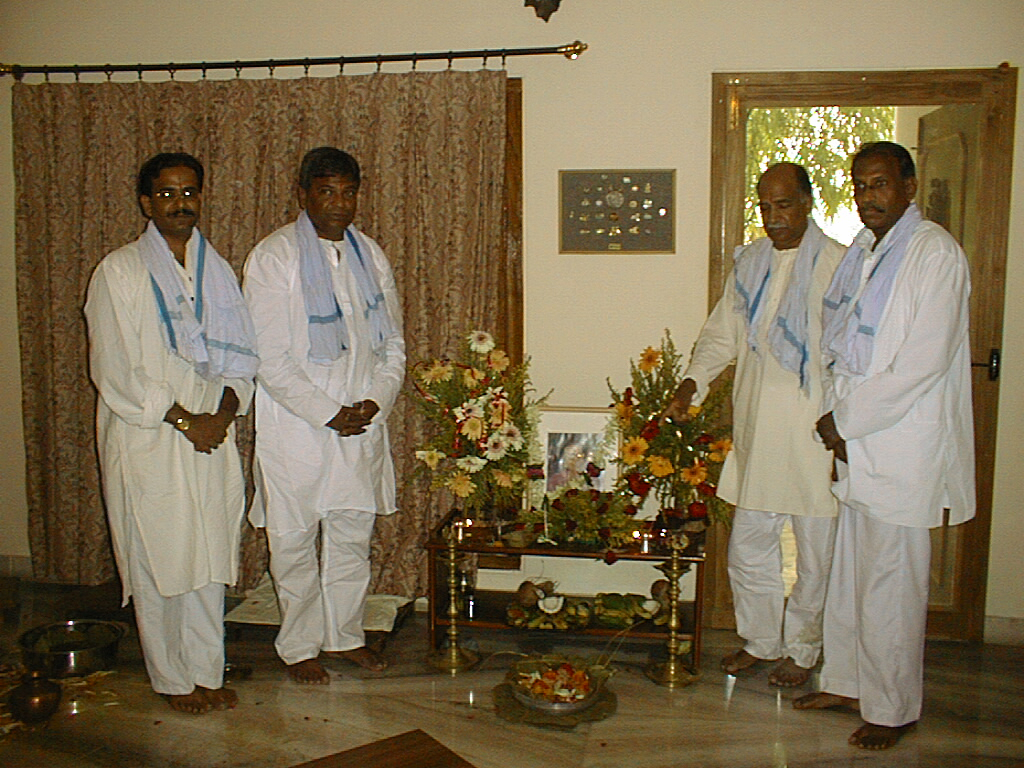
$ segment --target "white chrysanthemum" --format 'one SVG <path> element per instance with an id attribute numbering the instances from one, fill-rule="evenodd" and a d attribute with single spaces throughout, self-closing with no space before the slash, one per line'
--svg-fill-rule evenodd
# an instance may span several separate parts
<path id="1" fill-rule="evenodd" d="M 485 448 L 485 455 L 488 460 L 495 461 L 502 459 L 506 454 L 508 450 L 508 444 L 504 436 L 499 432 L 494 432 L 487 440 Z"/>
<path id="2" fill-rule="evenodd" d="M 519 428 L 513 422 L 506 422 L 497 432 L 506 440 L 510 450 L 519 450 L 523 444 L 523 436 Z"/>
<path id="3" fill-rule="evenodd" d="M 486 459 L 476 456 L 466 456 L 459 459 L 455 462 L 458 468 L 470 474 L 480 471 L 487 463 Z"/>
<path id="4" fill-rule="evenodd" d="M 458 422 L 463 422 L 471 418 L 475 418 L 482 419 L 485 414 L 484 406 L 479 400 L 476 399 L 467 401 L 454 410 L 454 414 Z"/>
<path id="5" fill-rule="evenodd" d="M 478 330 L 474 330 L 469 333 L 467 337 L 471 350 L 476 353 L 483 354 L 487 354 L 495 347 L 495 343 L 491 334 L 487 332 Z"/>

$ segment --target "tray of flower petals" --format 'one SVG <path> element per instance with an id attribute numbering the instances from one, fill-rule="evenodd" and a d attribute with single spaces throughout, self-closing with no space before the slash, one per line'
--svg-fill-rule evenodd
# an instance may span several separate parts
<path id="1" fill-rule="evenodd" d="M 532 656 L 515 662 L 507 676 L 513 695 L 518 702 L 529 708 L 550 713 L 565 714 L 581 711 L 592 705 L 598 698 L 603 686 L 611 674 L 607 667 L 591 664 L 584 660 L 552 655 L 542 656 Z"/>

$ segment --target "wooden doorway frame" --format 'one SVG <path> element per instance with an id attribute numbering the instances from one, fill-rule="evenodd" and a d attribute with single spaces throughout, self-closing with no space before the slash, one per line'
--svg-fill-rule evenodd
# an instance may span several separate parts
<path id="1" fill-rule="evenodd" d="M 985 275 L 986 281 L 1004 282 L 1009 224 L 1017 71 L 1005 63 L 994 69 L 808 72 L 713 73 L 712 94 L 710 257 L 709 262 L 709 311 L 719 299 L 731 264 L 731 252 L 743 239 L 743 205 L 746 150 L 746 119 L 751 109 L 764 107 L 913 105 L 984 104 L 982 178 L 979 205 L 978 247 L 996 265 Z M 978 511 L 976 518 L 962 527 L 961 552 L 969 563 L 958 597 L 959 612 L 929 616 L 929 636 L 978 641 L 983 637 L 997 415 L 994 405 L 983 413 L 975 406 Z M 715 529 L 707 545 L 712 562 L 707 571 L 705 590 L 705 623 L 714 627 L 735 627 L 726 566 L 727 532 Z M 985 319 L 972 328 L 972 346 L 975 358 L 1002 346 L 1003 302 L 985 301 L 979 290 L 972 297 L 972 316 Z M 975 388 L 983 384 L 999 388 L 976 373 Z"/>

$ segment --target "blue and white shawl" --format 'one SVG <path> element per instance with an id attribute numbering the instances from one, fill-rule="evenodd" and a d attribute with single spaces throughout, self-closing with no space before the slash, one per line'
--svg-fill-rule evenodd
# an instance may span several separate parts
<path id="1" fill-rule="evenodd" d="M 827 237 L 809 216 L 806 230 L 802 238 L 788 284 L 768 331 L 768 346 L 782 368 L 798 375 L 801 392 L 810 396 L 810 380 L 806 370 L 809 357 L 808 342 L 808 296 L 815 266 L 822 250 L 827 243 Z M 763 313 L 767 290 L 771 277 L 771 258 L 774 245 L 768 237 L 749 245 L 738 248 L 733 256 L 736 260 L 734 269 L 735 287 L 734 308 L 746 321 L 748 346 L 758 353 L 757 330 Z"/>
<path id="2" fill-rule="evenodd" d="M 874 233 L 866 227 L 858 234 L 839 265 L 823 301 L 823 321 L 822 350 L 827 364 L 852 375 L 864 375 L 871 361 L 876 330 L 891 293 L 896 275 L 903 260 L 911 237 L 923 218 L 916 204 L 911 203 L 903 215 L 875 247 L 875 263 L 861 291 L 864 263 L 874 241 Z"/>
<path id="3" fill-rule="evenodd" d="M 350 347 L 350 341 L 344 317 L 335 295 L 331 272 L 322 250 L 316 230 L 306 212 L 302 210 L 296 223 L 300 263 L 300 274 L 305 309 L 308 317 L 309 359 L 313 362 L 325 364 L 335 361 Z M 352 225 L 345 232 L 347 266 L 354 276 L 363 304 L 363 312 L 370 325 L 372 347 L 378 351 L 385 339 L 395 333 L 396 329 L 374 270 L 370 250 L 366 247 L 366 255 L 358 243 L 363 237 Z"/>
<path id="4" fill-rule="evenodd" d="M 195 370 L 204 379 L 228 378 L 251 379 L 259 366 L 253 324 L 233 271 L 196 228 L 193 235 L 198 238 L 194 270 L 195 306 L 188 299 L 184 281 L 173 254 L 154 223 L 150 221 L 139 241 L 141 259 L 149 271 L 165 342 L 171 351 L 193 364 Z"/>

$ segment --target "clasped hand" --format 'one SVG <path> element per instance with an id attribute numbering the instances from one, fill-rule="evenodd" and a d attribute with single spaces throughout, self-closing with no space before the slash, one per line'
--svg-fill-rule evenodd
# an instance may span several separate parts
<path id="1" fill-rule="evenodd" d="M 342 436 L 350 436 L 364 433 L 374 417 L 379 411 L 379 406 L 372 400 L 362 400 L 350 406 L 342 406 L 339 411 L 326 425 Z"/>
<path id="2" fill-rule="evenodd" d="M 195 414 L 189 417 L 189 429 L 182 433 L 193 445 L 197 452 L 209 454 L 221 445 L 227 437 L 228 431 L 233 417 L 226 413 L 219 412 L 214 414 L 207 413 Z"/>

